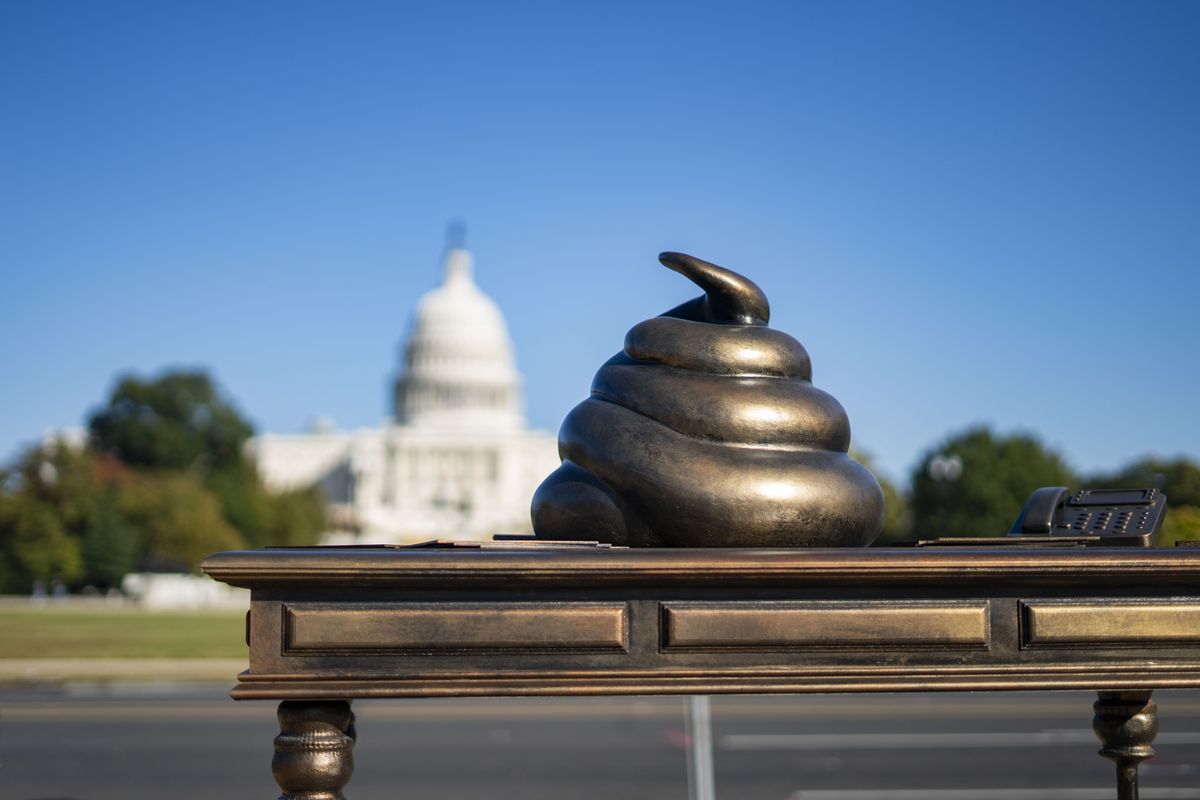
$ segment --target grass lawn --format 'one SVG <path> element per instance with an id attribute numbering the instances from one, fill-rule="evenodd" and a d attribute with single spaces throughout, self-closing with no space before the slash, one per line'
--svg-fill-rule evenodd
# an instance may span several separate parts
<path id="1" fill-rule="evenodd" d="M 244 611 L 157 612 L 127 609 L 56 608 L 49 604 L 40 608 L 0 608 L 0 659 L 107 658 L 221 658 L 228 659 L 245 658 L 248 652 L 244 642 Z"/>

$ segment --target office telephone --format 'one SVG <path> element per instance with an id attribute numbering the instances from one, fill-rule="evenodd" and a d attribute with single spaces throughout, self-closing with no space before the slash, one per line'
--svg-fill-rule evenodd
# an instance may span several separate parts
<path id="1" fill-rule="evenodd" d="M 1043 487 L 1033 492 L 1008 534 L 1014 537 L 1063 537 L 1088 540 L 1088 543 L 1119 546 L 1150 546 L 1165 517 L 1166 499 L 1156 488 L 1080 490 L 1071 495 L 1066 487 Z"/>
<path id="2" fill-rule="evenodd" d="M 1006 537 L 952 537 L 916 542 L 917 546 L 979 546 L 1002 545 L 1037 546 L 1120 546 L 1151 547 L 1165 517 L 1167 498 L 1156 488 L 1078 490 L 1072 494 L 1067 487 L 1043 487 L 1034 491 L 1024 506 Z"/>

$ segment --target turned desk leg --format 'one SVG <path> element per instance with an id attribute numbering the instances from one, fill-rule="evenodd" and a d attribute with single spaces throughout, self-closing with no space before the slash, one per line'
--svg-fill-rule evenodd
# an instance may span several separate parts
<path id="1" fill-rule="evenodd" d="M 353 748 L 356 736 L 353 713 L 349 701 L 285 701 L 280 703 L 278 710 L 280 733 L 274 740 L 275 753 L 272 762 L 272 773 L 283 792 L 278 800 L 345 800 L 342 791 L 353 772 Z"/>
<path id="2" fill-rule="evenodd" d="M 1155 755 L 1152 743 L 1158 731 L 1157 705 L 1151 699 L 1151 691 L 1121 691 L 1117 692 L 1100 692 L 1094 710 L 1093 728 L 1103 745 L 1098 754 L 1115 762 L 1117 774 L 1117 800 L 1138 800 L 1138 766 L 1141 761 Z"/>

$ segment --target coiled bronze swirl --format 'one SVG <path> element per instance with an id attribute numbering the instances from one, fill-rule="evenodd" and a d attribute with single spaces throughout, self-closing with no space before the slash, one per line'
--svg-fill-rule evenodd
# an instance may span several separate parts
<path id="1" fill-rule="evenodd" d="M 845 411 L 833 397 L 811 385 L 811 362 L 805 348 L 790 335 L 768 328 L 769 302 L 757 285 L 739 274 L 684 254 L 661 253 L 660 262 L 697 283 L 706 294 L 631 328 L 622 350 L 599 369 L 588 397 L 568 414 L 559 432 L 560 467 L 543 481 L 531 503 L 535 533 L 542 539 L 594 540 L 630 546 L 865 546 L 876 538 L 882 527 L 883 495 L 872 473 L 847 456 L 851 431 Z"/>

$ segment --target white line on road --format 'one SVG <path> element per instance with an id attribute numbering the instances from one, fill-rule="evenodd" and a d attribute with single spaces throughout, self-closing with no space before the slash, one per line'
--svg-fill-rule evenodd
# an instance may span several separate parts
<path id="1" fill-rule="evenodd" d="M 1111 800 L 1115 789 L 1111 786 L 1092 788 L 955 789 L 855 790 L 796 790 L 788 800 Z M 1200 797 L 1200 789 L 1186 788 L 1160 788 L 1140 788 L 1140 800 L 1193 800 Z"/>
<path id="2" fill-rule="evenodd" d="M 1095 735 L 1091 730 L 1050 730 L 1031 732 L 982 732 L 822 734 L 736 734 L 720 736 L 718 746 L 725 750 L 818 750 L 923 749 L 1018 748 L 1042 747 L 1048 745 L 1074 745 L 1097 742 Z M 1154 744 L 1200 744 L 1200 732 L 1170 732 L 1159 735 Z"/>

